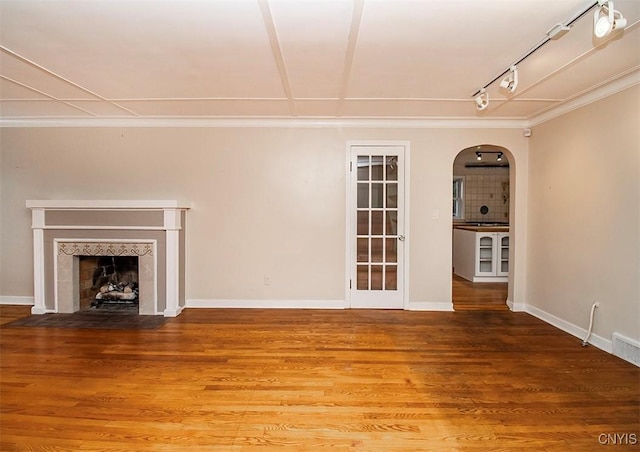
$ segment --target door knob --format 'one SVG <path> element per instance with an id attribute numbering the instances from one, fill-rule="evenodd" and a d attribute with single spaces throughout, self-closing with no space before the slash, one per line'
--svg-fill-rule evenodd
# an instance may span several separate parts
<path id="1" fill-rule="evenodd" d="M 405 240 L 405 236 L 403 235 L 399 235 L 398 238 L 398 240 L 403 241 Z"/>

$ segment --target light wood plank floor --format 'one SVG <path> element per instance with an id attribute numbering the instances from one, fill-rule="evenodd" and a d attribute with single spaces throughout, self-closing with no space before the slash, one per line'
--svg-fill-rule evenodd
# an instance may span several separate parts
<path id="1" fill-rule="evenodd" d="M 579 340 L 525 313 L 472 311 L 460 312 L 417 312 L 370 310 L 188 310 L 156 330 L 90 330 L 0 326 L 0 450 L 5 451 L 149 451 L 318 450 L 330 448 L 347 451 L 601 451 L 603 435 L 615 433 L 640 436 L 640 369 L 593 347 L 582 347 Z M 29 314 L 29 307 L 0 306 L 0 324 Z M 637 450 L 638 445 L 626 445 L 611 450 Z"/>

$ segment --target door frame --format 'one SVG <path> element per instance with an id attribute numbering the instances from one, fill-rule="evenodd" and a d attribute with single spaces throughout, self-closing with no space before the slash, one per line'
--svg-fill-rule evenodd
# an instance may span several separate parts
<path id="1" fill-rule="evenodd" d="M 352 293 L 351 282 L 351 266 L 354 261 L 355 237 L 352 233 L 355 229 L 352 213 L 356 202 L 352 195 L 351 184 L 351 162 L 352 148 L 357 146 L 370 147 L 404 146 L 404 248 L 402 264 L 403 268 L 403 278 L 399 283 L 403 284 L 403 292 L 402 309 L 407 311 L 409 303 L 410 244 L 411 240 L 410 225 L 410 141 L 406 140 L 349 140 L 346 142 L 345 187 L 346 194 L 345 227 L 345 308 L 351 309 L 352 305 L 351 298 Z"/>

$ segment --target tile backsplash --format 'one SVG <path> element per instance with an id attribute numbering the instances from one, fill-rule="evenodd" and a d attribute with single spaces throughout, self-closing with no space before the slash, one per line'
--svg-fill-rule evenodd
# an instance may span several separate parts
<path id="1" fill-rule="evenodd" d="M 509 174 L 504 175 L 465 175 L 464 189 L 465 193 L 464 197 L 465 221 L 482 221 L 509 222 Z M 481 209 L 484 205 L 489 209 L 485 215 L 481 213 Z"/>

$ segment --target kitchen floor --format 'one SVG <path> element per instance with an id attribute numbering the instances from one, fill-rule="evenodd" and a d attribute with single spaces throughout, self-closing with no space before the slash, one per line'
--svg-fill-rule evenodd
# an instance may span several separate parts
<path id="1" fill-rule="evenodd" d="M 483 310 L 490 311 L 504 311 L 509 309 L 506 303 L 508 288 L 508 283 L 473 283 L 457 275 L 453 274 L 452 299 L 455 311 Z"/>

